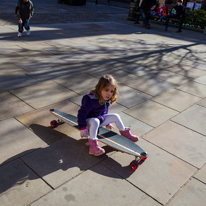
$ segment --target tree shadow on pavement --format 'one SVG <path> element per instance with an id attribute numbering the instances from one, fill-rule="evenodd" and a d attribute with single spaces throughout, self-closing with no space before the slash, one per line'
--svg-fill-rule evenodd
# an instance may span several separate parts
<path id="1" fill-rule="evenodd" d="M 49 185 L 53 188 L 55 188 L 70 180 L 76 176 L 87 170 L 90 170 L 104 176 L 105 175 L 104 171 L 100 172 L 98 169 L 98 165 L 104 164 L 105 165 L 104 160 L 108 159 L 112 165 L 113 170 L 117 171 L 121 171 L 121 174 L 124 173 L 124 177 L 117 175 L 118 173 L 114 172 L 106 173 L 111 175 L 110 178 L 127 178 L 134 172 L 127 166 L 123 166 L 118 162 L 112 159 L 112 154 L 117 151 L 107 146 L 103 146 L 106 152 L 107 153 L 99 157 L 96 157 L 88 154 L 88 147 L 84 144 L 88 141 L 85 139 L 81 139 L 77 140 L 60 132 L 54 130 L 54 133 L 59 136 L 61 136 L 61 139 L 51 144 L 44 148 L 37 148 L 25 151 L 17 155 L 12 157 L 1 164 L 0 171 L 0 194 L 5 192 L 14 186 L 20 185 L 26 182 L 26 181 L 41 178 Z M 40 138 L 45 141 L 49 141 L 47 136 L 51 131 L 48 134 L 48 130 L 51 127 L 46 127 L 34 124 L 30 126 L 34 133 Z"/>

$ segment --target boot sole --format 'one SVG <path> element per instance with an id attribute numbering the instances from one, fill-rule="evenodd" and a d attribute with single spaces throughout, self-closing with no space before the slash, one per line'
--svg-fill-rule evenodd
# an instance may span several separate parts
<path id="1" fill-rule="evenodd" d="M 99 156 L 103 155 L 105 152 L 104 153 L 97 155 L 93 153 L 89 153 L 90 155 Z"/>

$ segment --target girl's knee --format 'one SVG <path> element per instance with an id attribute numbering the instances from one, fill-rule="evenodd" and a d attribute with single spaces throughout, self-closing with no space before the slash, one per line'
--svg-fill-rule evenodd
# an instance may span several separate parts
<path id="1" fill-rule="evenodd" d="M 89 119 L 88 123 L 91 127 L 91 125 L 98 127 L 99 127 L 100 123 L 100 120 L 97 118 L 92 118 L 90 119 Z"/>

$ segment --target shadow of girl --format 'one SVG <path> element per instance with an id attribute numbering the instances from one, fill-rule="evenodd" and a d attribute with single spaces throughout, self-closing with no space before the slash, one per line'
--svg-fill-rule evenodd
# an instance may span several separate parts
<path id="1" fill-rule="evenodd" d="M 87 170 L 90 170 L 104 176 L 109 174 L 110 177 L 114 178 L 118 178 L 122 179 L 122 177 L 112 172 L 107 174 L 103 171 L 97 169 L 99 164 L 100 168 L 103 162 L 108 158 L 108 153 L 115 151 L 111 148 L 106 146 L 105 149 L 107 154 L 97 157 L 88 154 L 88 147 L 84 144 L 88 141 L 84 139 L 77 140 L 60 132 L 53 130 L 49 130 L 52 128 L 39 125 L 35 124 L 30 126 L 35 134 L 38 134 L 38 137 L 45 140 L 45 134 L 50 135 L 56 134 L 60 139 L 44 148 L 37 148 L 25 151 L 14 156 L 2 163 L 0 167 L 0 192 L 1 194 L 5 192 L 11 188 L 19 185 L 24 184 L 30 180 L 33 180 L 41 178 L 49 185 L 53 188 L 56 188 L 66 182 L 70 180 L 81 173 Z M 128 166 L 127 167 L 123 167 L 117 162 L 110 157 L 109 158 L 112 162 L 112 166 L 120 170 L 128 169 L 127 175 L 128 177 L 132 174 Z"/>

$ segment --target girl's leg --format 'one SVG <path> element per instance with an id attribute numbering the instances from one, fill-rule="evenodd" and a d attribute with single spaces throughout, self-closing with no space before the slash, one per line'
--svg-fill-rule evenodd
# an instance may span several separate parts
<path id="1" fill-rule="evenodd" d="M 124 124 L 123 123 L 119 115 L 117 114 L 107 114 L 106 113 L 105 118 L 104 122 L 99 126 L 102 127 L 100 126 L 105 126 L 111 123 L 115 123 L 116 127 L 120 130 L 125 130 Z"/>
<path id="2" fill-rule="evenodd" d="M 115 124 L 119 130 L 120 134 L 125 137 L 134 142 L 138 141 L 139 139 L 139 137 L 135 135 L 134 135 L 130 132 L 130 128 L 125 128 L 124 125 L 121 120 L 120 116 L 117 114 L 107 114 L 105 117 L 105 121 L 99 126 L 105 126 L 111 123 L 115 123 Z"/>
<path id="3" fill-rule="evenodd" d="M 100 147 L 99 148 L 97 134 L 100 123 L 99 119 L 95 118 L 90 118 L 88 119 L 87 120 L 87 127 L 89 131 L 90 136 L 89 140 L 86 144 L 88 147 L 89 145 L 89 154 L 97 156 L 99 156 L 105 153 L 105 150 Z"/>
<path id="4" fill-rule="evenodd" d="M 100 123 L 99 119 L 95 118 L 88 118 L 87 121 L 87 128 L 89 131 L 90 140 L 91 139 L 98 139 L 97 136 L 98 129 L 100 125 Z"/>

